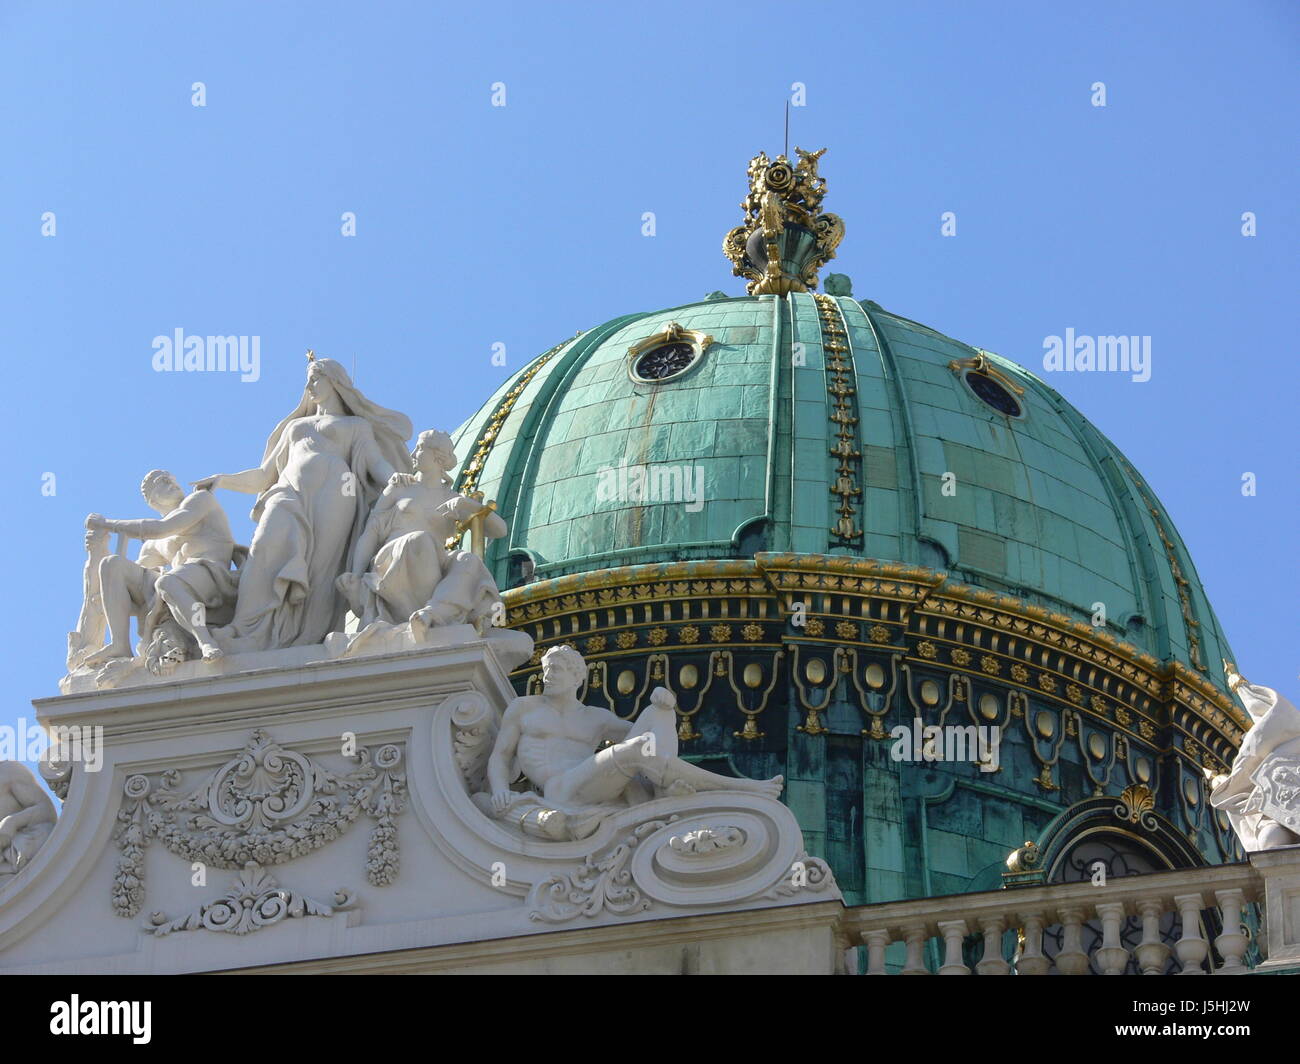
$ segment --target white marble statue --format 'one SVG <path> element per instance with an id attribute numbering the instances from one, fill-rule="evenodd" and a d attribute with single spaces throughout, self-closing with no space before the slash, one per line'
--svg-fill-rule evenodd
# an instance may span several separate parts
<path id="1" fill-rule="evenodd" d="M 0 888 L 29 862 L 56 825 L 57 814 L 52 801 L 25 765 L 14 761 L 0 761 Z"/>
<path id="2" fill-rule="evenodd" d="M 257 526 L 241 573 L 234 620 L 227 626 L 213 630 L 217 643 L 230 653 L 321 643 L 328 633 L 342 629 L 346 605 L 334 583 L 346 566 L 373 504 L 395 471 L 409 466 L 405 443 L 413 430 L 404 414 L 378 406 L 356 389 L 342 365 L 331 359 L 310 359 L 305 389 L 298 405 L 270 434 L 260 466 L 237 473 L 213 475 L 195 483 L 197 488 L 222 488 L 258 495 L 252 514 Z"/>
<path id="3" fill-rule="evenodd" d="M 484 633 L 501 607 L 501 595 L 481 558 L 469 551 L 447 549 L 446 544 L 458 527 L 483 512 L 486 538 L 500 538 L 508 532 L 505 522 L 478 500 L 454 492 L 448 471 L 458 464 L 451 439 L 445 432 L 431 430 L 421 433 L 409 464 L 415 472 L 394 474 L 373 509 L 353 553 L 351 569 L 337 580 L 362 629 L 375 623 L 398 625 L 409 622 L 413 629 L 467 623 Z"/>
<path id="4" fill-rule="evenodd" d="M 75 661 L 75 667 L 98 667 L 114 659 L 133 657 L 129 622 L 136 617 L 143 653 L 149 654 L 152 644 L 167 645 L 158 656 L 182 661 L 189 654 L 191 637 L 198 656 L 209 661 L 221 656 L 208 628 L 208 622 L 221 620 L 223 609 L 227 616 L 235 600 L 237 575 L 231 567 L 235 545 L 225 513 L 210 491 L 198 490 L 187 495 L 169 471 L 153 470 L 146 475 L 140 488 L 148 505 L 162 516 L 158 519 L 111 520 L 92 513 L 86 520 L 88 550 L 94 554 L 100 538 L 112 533 L 143 541 L 136 562 L 118 553 L 103 558 L 98 567 L 99 594 L 110 637 L 109 644 Z"/>
<path id="5" fill-rule="evenodd" d="M 1300 844 L 1300 713 L 1292 703 L 1270 688 L 1247 683 L 1232 664 L 1224 661 L 1229 687 L 1237 694 L 1254 722 L 1244 737 L 1229 774 L 1215 776 L 1208 768 L 1205 773 L 1211 782 L 1210 803 L 1227 814 L 1247 853 Z"/>
<path id="6" fill-rule="evenodd" d="M 555 840 L 585 838 L 612 812 L 661 796 L 681 796 L 703 791 L 728 791 L 778 798 L 784 779 L 754 780 L 721 776 L 679 759 L 675 702 L 669 691 L 656 687 L 645 710 L 631 723 L 605 709 L 582 705 L 576 694 L 586 679 L 587 667 L 580 653 L 569 646 L 552 647 L 542 659 L 543 693 L 515 698 L 506 710 L 486 768 L 491 814 L 537 837 Z M 515 791 L 511 784 L 523 774 L 536 790 Z"/>

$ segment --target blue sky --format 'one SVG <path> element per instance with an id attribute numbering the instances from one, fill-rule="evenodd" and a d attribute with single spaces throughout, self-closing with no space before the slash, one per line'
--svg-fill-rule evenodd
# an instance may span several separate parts
<path id="1" fill-rule="evenodd" d="M 394 3 L 40 4 L 9 0 L 0 14 L 0 338 L 10 594 L 1 620 L 6 722 L 31 712 L 26 700 L 54 693 L 80 600 L 83 516 L 144 517 L 137 485 L 145 470 L 164 465 L 186 480 L 254 465 L 270 429 L 297 401 L 307 346 L 352 365 L 366 393 L 409 414 L 417 427 L 457 427 L 509 373 L 562 338 L 616 316 L 744 290 L 720 252 L 721 235 L 738 222 L 749 156 L 781 151 L 783 106 L 795 81 L 806 84 L 806 106 L 791 110 L 791 146 L 826 147 L 827 207 L 845 218 L 848 233 L 832 269 L 852 276 L 855 295 L 1040 371 L 1044 337 L 1065 332 L 1152 336 L 1152 379 L 1138 385 L 1122 374 L 1056 375 L 1048 379 L 1122 448 L 1172 512 L 1247 676 L 1297 694 L 1296 256 L 1300 6 L 1293 3 L 867 4 L 446 5 Z M 261 379 L 153 372 L 152 339 L 180 327 L 191 333 L 260 336 Z M 222 495 L 246 542 L 246 497 Z M 956 212 L 957 236 L 940 236 L 941 212 Z M 356 237 L 340 236 L 342 212 L 356 212 Z M 1256 213 L 1258 236 L 1240 235 L 1244 211 Z M 642 212 L 656 212 L 657 235 L 641 236 Z M 1242 496 L 1242 473 L 1257 474 L 1258 495 Z M 1090 105 L 1095 81 L 1106 83 L 1107 107 Z M 494 82 L 506 84 L 506 107 L 490 106 Z M 206 107 L 191 105 L 193 82 L 205 83 Z M 42 213 L 55 212 L 56 236 L 42 236 Z M 492 344 L 506 344 L 507 366 L 492 365 Z"/>

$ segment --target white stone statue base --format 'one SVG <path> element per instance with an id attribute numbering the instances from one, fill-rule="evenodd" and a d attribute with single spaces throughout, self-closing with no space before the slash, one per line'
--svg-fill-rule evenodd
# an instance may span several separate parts
<path id="1" fill-rule="evenodd" d="M 1264 888 L 1259 899 L 1267 916 L 1263 930 L 1265 959 L 1254 971 L 1261 974 L 1277 971 L 1293 974 L 1300 971 L 1300 845 L 1248 853 L 1248 859 L 1252 867 L 1264 878 Z"/>

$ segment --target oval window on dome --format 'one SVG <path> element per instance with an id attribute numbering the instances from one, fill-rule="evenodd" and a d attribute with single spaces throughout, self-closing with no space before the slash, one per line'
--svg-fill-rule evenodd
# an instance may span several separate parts
<path id="1" fill-rule="evenodd" d="M 669 322 L 650 335 L 630 346 L 627 353 L 627 373 L 633 382 L 656 384 L 676 379 L 697 365 L 713 342 L 713 337 L 702 331 L 686 328 L 676 322 Z"/>
<path id="2" fill-rule="evenodd" d="M 982 402 L 1009 417 L 1019 417 L 1023 414 L 1020 404 L 1010 391 L 991 376 L 977 371 L 970 371 L 965 374 L 964 379 L 971 390 Z"/>
<path id="3" fill-rule="evenodd" d="M 661 382 L 682 374 L 693 365 L 699 356 L 696 346 L 690 342 L 676 341 L 659 345 L 640 355 L 633 365 L 633 374 L 640 380 L 650 382 Z"/>

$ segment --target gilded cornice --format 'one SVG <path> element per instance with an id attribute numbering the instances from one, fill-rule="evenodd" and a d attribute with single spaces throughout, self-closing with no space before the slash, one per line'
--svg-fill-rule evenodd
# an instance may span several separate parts
<path id="1" fill-rule="evenodd" d="M 724 648 L 767 653 L 795 642 L 813 648 L 857 647 L 882 653 L 892 651 L 916 666 L 939 666 L 952 673 L 1010 684 L 1064 710 L 1102 721 L 1133 740 L 1150 744 L 1160 729 L 1177 741 L 1173 749 L 1193 764 L 1218 764 L 1228 760 L 1250 722 L 1244 712 L 1200 675 L 1179 662 L 1163 662 L 1127 642 L 1056 611 L 954 580 L 948 573 L 918 566 L 845 556 L 763 552 L 750 559 L 687 561 L 641 565 L 558 577 L 504 592 L 508 625 L 530 631 L 541 648 L 571 641 L 594 661 L 644 654 Z"/>

